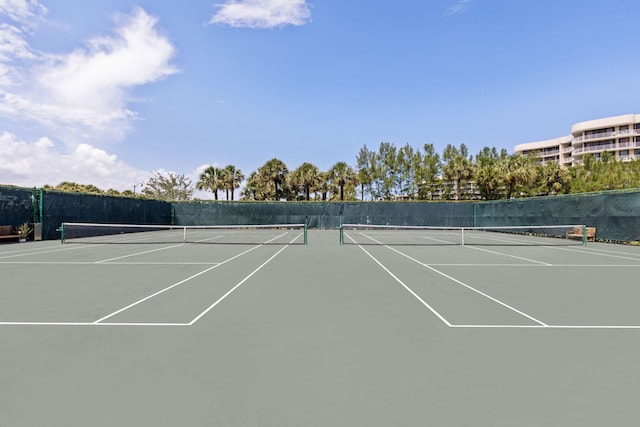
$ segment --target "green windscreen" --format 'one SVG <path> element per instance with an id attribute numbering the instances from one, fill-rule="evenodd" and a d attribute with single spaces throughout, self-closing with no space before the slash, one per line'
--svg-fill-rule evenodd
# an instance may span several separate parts
<path id="1" fill-rule="evenodd" d="M 16 228 L 19 224 L 38 222 L 38 192 L 34 189 L 0 186 L 0 225 L 9 225 Z"/>
<path id="2" fill-rule="evenodd" d="M 584 224 L 589 227 L 595 227 L 597 240 L 618 241 L 640 241 L 640 191 L 636 190 L 629 191 L 614 191 L 602 193 L 587 193 L 581 194 L 495 201 L 476 203 L 475 222 L 477 226 L 500 226 L 554 224 Z"/>

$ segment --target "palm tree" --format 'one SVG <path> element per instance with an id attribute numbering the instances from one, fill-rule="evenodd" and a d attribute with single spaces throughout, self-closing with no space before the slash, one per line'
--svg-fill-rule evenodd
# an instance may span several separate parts
<path id="1" fill-rule="evenodd" d="M 286 184 L 289 172 L 287 167 L 284 162 L 276 158 L 273 158 L 268 161 L 259 169 L 258 174 L 261 177 L 273 184 L 273 195 L 274 200 L 279 200 L 284 193 L 285 195 L 285 184 Z M 267 194 L 272 192 L 266 191 Z"/>
<path id="2" fill-rule="evenodd" d="M 462 200 L 462 182 L 469 180 L 473 177 L 474 171 L 474 165 L 467 157 L 467 148 L 463 143 L 459 149 L 454 146 L 449 144 L 445 149 L 443 153 L 443 159 L 445 163 L 442 167 L 442 173 L 445 180 L 454 183 L 455 187 L 455 200 Z"/>
<path id="3" fill-rule="evenodd" d="M 302 190 L 305 195 L 305 200 L 310 201 L 310 192 L 314 191 L 319 179 L 319 169 L 311 163 L 305 162 L 298 168 L 292 172 L 291 177 L 292 185 Z"/>
<path id="4" fill-rule="evenodd" d="M 241 196 L 248 200 L 256 200 L 256 201 L 265 199 L 262 189 L 262 187 L 259 182 L 259 178 L 258 174 L 254 170 L 250 175 L 247 180 L 247 182 L 241 194 Z"/>
<path id="5" fill-rule="evenodd" d="M 494 164 L 484 164 L 477 169 L 476 177 L 476 181 L 481 197 L 486 200 L 494 200 L 499 198 L 499 191 L 501 186 L 500 171 L 498 167 Z"/>
<path id="6" fill-rule="evenodd" d="M 556 162 L 550 162 L 546 164 L 538 166 L 538 180 L 539 184 L 537 190 L 546 195 L 555 194 L 563 194 L 568 192 L 571 178 L 569 170 L 563 168 Z"/>
<path id="7" fill-rule="evenodd" d="M 518 185 L 527 185 L 531 183 L 535 180 L 537 173 L 533 163 L 533 158 L 528 156 L 523 156 L 516 154 L 508 156 L 500 163 L 500 168 L 503 182 L 506 188 L 506 199 L 510 199 L 513 192 Z"/>
<path id="8" fill-rule="evenodd" d="M 507 158 L 508 153 L 503 149 L 499 154 L 496 148 L 484 147 L 475 158 L 475 165 L 476 169 L 475 180 L 481 197 L 486 200 L 494 200 L 500 198 L 503 187 L 501 177 L 501 170 L 499 166 L 500 162 Z"/>
<path id="9" fill-rule="evenodd" d="M 227 200 L 229 199 L 228 195 L 231 194 L 231 198 L 230 200 L 234 201 L 234 191 L 238 188 L 245 177 L 241 170 L 236 168 L 234 165 L 227 165 L 224 169 L 224 182 L 225 188 L 227 192 Z"/>
<path id="10" fill-rule="evenodd" d="M 327 196 L 331 189 L 329 172 L 320 172 L 318 182 L 316 189 L 317 194 L 319 192 L 321 196 L 321 200 L 325 202 L 328 198 Z"/>
<path id="11" fill-rule="evenodd" d="M 218 191 L 219 191 L 225 188 L 224 183 L 224 171 L 214 166 L 208 166 L 200 175 L 199 180 L 196 185 L 196 189 L 201 190 L 209 191 L 213 192 L 215 200 L 218 200 Z"/>
<path id="12" fill-rule="evenodd" d="M 328 173 L 330 178 L 330 181 L 339 188 L 340 194 L 340 199 L 338 200 L 344 201 L 344 187 L 347 185 L 356 183 L 357 176 L 355 172 L 352 167 L 348 166 L 346 162 L 338 162 L 332 166 Z"/>

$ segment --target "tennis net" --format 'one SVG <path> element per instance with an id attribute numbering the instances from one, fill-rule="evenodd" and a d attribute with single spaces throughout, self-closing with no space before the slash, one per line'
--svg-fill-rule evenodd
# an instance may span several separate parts
<path id="1" fill-rule="evenodd" d="M 427 226 L 407 226 L 356 224 L 343 224 L 340 228 L 340 244 L 375 245 L 456 245 L 489 246 L 547 246 L 586 245 L 586 228 L 582 225 L 515 226 L 495 227 L 449 227 Z"/>
<path id="2" fill-rule="evenodd" d="M 184 243 L 219 244 L 271 244 L 276 245 L 307 244 L 307 228 L 305 224 L 236 225 L 218 225 L 196 226 L 162 225 L 116 224 L 81 223 L 62 223 L 60 230 L 62 243 L 121 244 Z"/>

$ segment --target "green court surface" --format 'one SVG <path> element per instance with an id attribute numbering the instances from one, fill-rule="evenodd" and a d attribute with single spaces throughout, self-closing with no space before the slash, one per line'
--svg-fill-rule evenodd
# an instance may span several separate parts
<path id="1" fill-rule="evenodd" d="M 634 425 L 638 418 L 640 331 L 640 247 L 590 243 L 586 246 L 483 246 L 339 244 L 338 230 L 309 230 L 309 244 L 63 244 L 51 241 L 0 245 L 0 426 L 19 426 L 577 426 Z"/>

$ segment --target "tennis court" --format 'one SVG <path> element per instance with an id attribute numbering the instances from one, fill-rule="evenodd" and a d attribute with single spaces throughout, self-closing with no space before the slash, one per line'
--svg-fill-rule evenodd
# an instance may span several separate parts
<path id="1" fill-rule="evenodd" d="M 304 231 L 283 229 L 261 242 L 201 244 L 176 241 L 111 243 L 104 240 L 82 243 L 52 241 L 0 245 L 0 426 L 62 425 L 67 426 L 418 426 L 582 426 L 627 425 L 637 419 L 637 398 L 640 394 L 640 320 L 639 299 L 640 248 L 602 243 L 546 245 L 531 235 L 516 237 L 534 244 L 518 244 L 511 238 L 486 245 L 468 239 L 466 244 L 447 244 L 448 237 L 437 237 L 439 244 L 416 244 L 401 240 L 385 244 L 380 230 L 308 230 L 308 244 L 302 243 Z"/>

